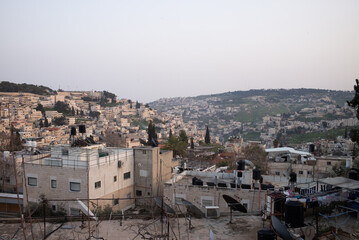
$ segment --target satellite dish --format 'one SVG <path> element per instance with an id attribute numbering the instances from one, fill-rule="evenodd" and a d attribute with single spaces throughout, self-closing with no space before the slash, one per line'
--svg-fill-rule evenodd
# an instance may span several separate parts
<path id="1" fill-rule="evenodd" d="M 157 206 L 161 209 L 167 214 L 170 214 L 175 215 L 175 211 L 168 205 L 165 203 L 161 201 L 163 200 L 158 197 L 154 197 L 154 200 Z"/>
<path id="2" fill-rule="evenodd" d="M 89 208 L 88 210 L 88 207 L 81 201 L 77 199 L 80 209 L 82 212 L 84 214 L 89 217 L 93 218 L 96 222 L 97 221 L 97 217 L 95 217 L 95 216 Z"/>
<path id="3" fill-rule="evenodd" d="M 293 240 L 293 238 L 290 234 L 286 227 L 276 216 L 272 215 L 271 217 L 272 223 L 272 225 L 276 233 L 284 240 Z"/>
<path id="4" fill-rule="evenodd" d="M 184 199 L 181 199 L 183 205 L 186 206 L 187 212 L 189 214 L 192 216 L 196 217 L 197 218 L 201 218 L 205 217 L 205 214 L 197 207 L 190 202 Z"/>
<path id="5" fill-rule="evenodd" d="M 223 197 L 226 202 L 231 209 L 237 211 L 245 213 L 247 213 L 247 209 L 240 203 L 236 200 L 230 196 L 226 195 L 223 195 Z"/>

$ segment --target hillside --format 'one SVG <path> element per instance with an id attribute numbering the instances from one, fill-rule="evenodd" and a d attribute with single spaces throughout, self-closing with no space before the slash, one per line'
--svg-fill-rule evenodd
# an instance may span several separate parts
<path id="1" fill-rule="evenodd" d="M 50 88 L 41 85 L 39 86 L 31 84 L 21 83 L 23 84 L 18 84 L 5 81 L 1 81 L 3 82 L 0 82 L 0 92 L 21 92 L 37 94 L 42 95 L 50 95 L 55 93 L 55 91 Z"/>
<path id="2" fill-rule="evenodd" d="M 354 91 L 340 91 L 316 89 L 302 89 L 281 89 L 238 91 L 184 98 L 174 98 L 160 99 L 149 104 L 153 108 L 163 112 L 171 113 L 175 115 L 182 115 L 185 122 L 195 124 L 199 129 L 203 129 L 207 125 L 211 126 L 213 133 L 221 139 L 225 140 L 230 136 L 236 136 L 240 135 L 251 140 L 270 139 L 274 139 L 280 130 L 284 135 L 296 134 L 299 132 L 305 133 L 314 132 L 325 132 L 340 127 L 348 126 L 344 123 L 350 119 L 352 125 L 355 115 L 352 109 L 345 104 L 347 100 L 351 100 L 354 95 Z M 299 140 L 292 138 L 292 142 L 300 142 Z M 336 131 L 334 132 L 340 134 L 344 131 Z"/>

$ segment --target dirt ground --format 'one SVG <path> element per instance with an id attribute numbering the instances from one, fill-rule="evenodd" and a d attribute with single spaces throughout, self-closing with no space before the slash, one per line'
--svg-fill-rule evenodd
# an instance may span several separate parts
<path id="1" fill-rule="evenodd" d="M 189 230 L 188 225 L 188 221 L 184 218 L 175 219 L 175 218 L 169 220 L 170 224 L 170 239 L 192 239 L 190 240 L 210 239 L 210 234 L 213 234 L 213 239 L 217 240 L 234 239 L 257 239 L 257 231 L 263 227 L 263 223 L 261 217 L 257 216 L 244 216 L 240 217 L 235 217 L 232 224 L 229 224 L 229 217 L 223 217 L 216 219 L 192 219 L 193 228 Z M 96 238 L 109 240 L 114 239 L 151 239 L 165 239 L 161 233 L 161 222 L 158 217 L 157 219 L 143 220 L 134 219 L 121 221 L 120 220 L 102 221 L 98 224 L 97 233 L 96 230 L 96 221 L 90 221 L 91 231 L 91 240 Z M 60 227 L 60 224 L 55 224 L 47 223 L 47 230 L 48 233 L 59 227 L 59 229 L 51 234 L 47 239 L 50 240 L 71 239 L 76 240 L 85 239 L 89 239 L 89 230 L 87 221 L 82 227 L 82 222 L 67 222 Z M 0 223 L 0 233 L 1 239 L 25 239 L 23 235 L 22 229 L 18 230 L 21 224 L 8 224 Z M 43 239 L 43 223 L 33 223 L 33 229 L 34 239 Z M 28 239 L 32 239 L 29 223 L 27 225 L 26 234 Z M 166 218 L 163 225 L 163 233 L 167 232 Z M 265 222 L 265 227 L 268 227 L 269 222 Z M 17 230 L 18 231 L 14 238 L 11 238 Z"/>

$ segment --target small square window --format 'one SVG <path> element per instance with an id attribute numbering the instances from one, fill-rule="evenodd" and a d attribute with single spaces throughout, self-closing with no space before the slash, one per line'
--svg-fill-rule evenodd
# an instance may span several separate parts
<path id="1" fill-rule="evenodd" d="M 37 186 L 37 178 L 33 177 L 28 177 L 28 185 L 31 186 Z"/>
<path id="2" fill-rule="evenodd" d="M 136 196 L 142 196 L 142 191 L 138 190 L 136 190 Z"/>
<path id="3" fill-rule="evenodd" d="M 309 175 L 312 175 L 312 171 L 307 171 L 308 176 Z"/>
<path id="4" fill-rule="evenodd" d="M 70 190 L 76 192 L 80 192 L 81 189 L 80 184 L 81 183 L 75 182 L 70 182 Z"/>
<path id="5" fill-rule="evenodd" d="M 114 205 L 118 205 L 119 203 L 119 199 L 114 199 L 113 204 Z"/>
<path id="6" fill-rule="evenodd" d="M 52 205 L 52 211 L 56 211 L 56 205 Z"/>
<path id="7" fill-rule="evenodd" d="M 95 181 L 95 189 L 100 188 L 101 188 L 101 181 L 97 181 L 96 183 Z"/>
<path id="8" fill-rule="evenodd" d="M 57 181 L 55 180 L 51 180 L 51 188 L 57 188 Z"/>
<path id="9" fill-rule="evenodd" d="M 131 176 L 130 172 L 126 172 L 125 174 L 124 172 L 124 179 L 130 179 L 131 177 Z"/>
<path id="10" fill-rule="evenodd" d="M 67 149 L 62 149 L 62 155 L 67 156 L 69 155 L 69 150 Z"/>
<path id="11" fill-rule="evenodd" d="M 275 175 L 280 176 L 280 172 L 275 172 Z"/>
<path id="12" fill-rule="evenodd" d="M 299 174 L 302 175 L 303 173 L 303 171 L 299 171 Z"/>
<path id="13" fill-rule="evenodd" d="M 114 176 L 114 180 L 112 181 L 117 182 L 117 176 Z"/>
<path id="14" fill-rule="evenodd" d="M 329 161 L 328 160 L 327 165 L 331 165 L 331 162 Z"/>

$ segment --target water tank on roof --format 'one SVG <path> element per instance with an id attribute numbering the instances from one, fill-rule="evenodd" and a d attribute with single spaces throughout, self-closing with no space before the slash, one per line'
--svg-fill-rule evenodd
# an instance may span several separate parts
<path id="1" fill-rule="evenodd" d="M 354 170 L 350 170 L 348 173 L 348 178 L 353 180 L 357 180 L 358 178 L 358 172 Z"/>
<path id="2" fill-rule="evenodd" d="M 240 159 L 237 163 L 237 170 L 245 170 L 245 161 L 241 160 Z"/>
<path id="3" fill-rule="evenodd" d="M 260 240 L 272 240 L 276 239 L 276 235 L 274 231 L 271 229 L 267 228 L 263 228 L 263 229 L 258 230 L 257 235 L 257 239 Z"/>
<path id="4" fill-rule="evenodd" d="M 261 176 L 261 171 L 258 169 L 253 169 L 253 179 L 256 180 L 260 180 Z"/>
<path id="5" fill-rule="evenodd" d="M 289 181 L 293 183 L 296 182 L 297 182 L 297 174 L 295 172 L 291 172 L 290 174 L 290 178 Z"/>
<path id="6" fill-rule="evenodd" d="M 82 133 L 86 133 L 86 129 L 85 125 L 79 125 L 79 132 Z"/>
<path id="7" fill-rule="evenodd" d="M 291 228 L 296 228 L 304 226 L 304 208 L 302 203 L 298 201 L 290 201 L 292 200 L 285 202 L 285 220 L 286 224 L 289 224 Z"/>
<path id="8" fill-rule="evenodd" d="M 309 144 L 309 152 L 312 153 L 313 153 L 315 149 L 315 145 L 313 144 Z"/>
<path id="9" fill-rule="evenodd" d="M 71 136 L 75 136 L 76 134 L 76 128 L 75 127 L 71 127 Z"/>

